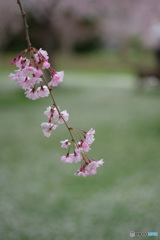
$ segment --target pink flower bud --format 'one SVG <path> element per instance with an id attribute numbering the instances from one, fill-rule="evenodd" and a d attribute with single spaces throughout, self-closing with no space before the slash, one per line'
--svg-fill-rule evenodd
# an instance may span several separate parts
<path id="1" fill-rule="evenodd" d="M 11 65 L 15 64 L 16 58 L 12 59 L 10 63 Z"/>

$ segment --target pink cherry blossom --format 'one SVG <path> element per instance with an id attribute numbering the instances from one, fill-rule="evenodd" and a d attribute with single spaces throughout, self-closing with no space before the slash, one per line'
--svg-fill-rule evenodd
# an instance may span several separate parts
<path id="1" fill-rule="evenodd" d="M 46 115 L 49 119 L 51 115 L 51 111 L 54 109 L 50 107 L 50 106 L 46 108 L 48 109 L 45 111 L 44 112 L 45 116 Z"/>
<path id="2" fill-rule="evenodd" d="M 63 81 L 64 73 L 62 70 L 61 72 L 57 72 L 52 75 L 52 79 L 49 83 L 48 85 L 51 86 L 56 87 L 54 86 L 58 86 L 59 83 Z"/>
<path id="3" fill-rule="evenodd" d="M 24 67 L 29 66 L 29 60 L 27 58 L 17 57 L 16 58 L 16 66 L 19 68 L 26 68 Z"/>
<path id="4" fill-rule="evenodd" d="M 86 152 L 88 152 L 90 149 L 88 143 L 85 141 L 83 141 L 82 144 L 82 149 Z"/>
<path id="5" fill-rule="evenodd" d="M 61 159 L 62 162 L 67 163 L 73 163 L 73 160 L 72 155 L 71 157 L 68 153 L 66 156 L 62 156 Z"/>
<path id="6" fill-rule="evenodd" d="M 49 58 L 48 55 L 47 51 L 43 50 L 42 49 L 41 47 L 35 55 L 34 55 L 37 62 L 39 63 L 44 61 L 44 59 L 48 59 Z"/>
<path id="7" fill-rule="evenodd" d="M 97 167 L 100 167 L 100 165 L 103 165 L 104 161 L 103 163 L 103 159 L 102 159 L 98 161 L 95 161 L 95 160 L 89 163 L 87 167 L 88 170 L 92 169 L 96 170 Z"/>
<path id="8" fill-rule="evenodd" d="M 78 142 L 76 146 L 75 147 L 75 152 L 78 153 L 84 152 L 83 148 L 82 147 L 82 142 Z"/>
<path id="9" fill-rule="evenodd" d="M 25 78 L 23 75 L 22 76 L 20 71 L 17 71 L 16 74 L 10 74 L 9 77 L 13 80 L 19 84 L 23 82 L 24 82 Z"/>
<path id="10" fill-rule="evenodd" d="M 97 161 L 97 167 L 101 167 L 99 166 L 103 165 L 104 162 L 102 158 L 101 160 Z"/>
<path id="11" fill-rule="evenodd" d="M 88 171 L 88 175 L 92 175 L 96 174 L 96 170 L 95 169 L 91 169 Z"/>
<path id="12" fill-rule="evenodd" d="M 85 142 L 89 144 L 90 145 L 94 142 L 95 138 L 94 139 L 95 129 L 94 131 L 92 127 L 86 134 L 86 137 Z"/>
<path id="13" fill-rule="evenodd" d="M 32 83 L 33 84 L 40 84 L 38 83 L 42 82 L 42 78 L 38 77 L 36 77 L 33 73 L 33 77 L 30 78 L 30 80 Z"/>
<path id="14" fill-rule="evenodd" d="M 103 163 L 103 159 L 102 159 L 98 161 L 92 160 L 94 161 L 90 161 L 89 159 L 89 163 L 87 162 L 84 163 L 80 170 L 77 171 L 74 175 L 78 176 L 82 176 L 85 177 L 89 175 L 93 175 L 96 174 L 96 168 L 99 167 L 101 166 L 99 165 L 103 165 L 104 161 Z"/>
<path id="15" fill-rule="evenodd" d="M 69 115 L 66 110 L 65 110 L 61 112 L 61 114 L 65 121 L 68 121 Z M 60 117 L 58 121 L 59 124 L 63 124 L 64 122 L 62 118 Z"/>
<path id="16" fill-rule="evenodd" d="M 44 127 L 49 128 L 53 128 L 54 131 L 55 129 L 59 126 L 51 123 L 46 122 L 42 122 L 41 126 Z"/>
<path id="17" fill-rule="evenodd" d="M 42 130 L 44 135 L 44 136 L 49 137 L 50 137 L 51 133 L 51 129 L 44 129 Z"/>
<path id="18" fill-rule="evenodd" d="M 35 68 L 31 66 L 28 66 L 23 69 L 23 74 L 24 76 L 28 76 L 35 73 L 36 71 L 36 69 Z"/>
<path id="19" fill-rule="evenodd" d="M 85 177 L 89 175 L 93 175 L 96 174 L 96 170 L 91 168 L 91 170 L 90 168 L 88 172 L 83 166 L 83 168 L 77 171 L 74 175 L 77 176 L 81 176 Z"/>
<path id="20" fill-rule="evenodd" d="M 43 73 L 40 69 L 36 69 L 34 73 L 35 76 L 38 77 L 42 76 L 43 74 Z"/>
<path id="21" fill-rule="evenodd" d="M 80 162 L 83 158 L 81 154 L 75 150 L 73 154 L 73 158 L 75 163 Z"/>
<path id="22" fill-rule="evenodd" d="M 87 170 L 93 169 L 96 170 L 97 166 L 97 162 L 95 160 L 91 162 L 87 165 Z"/>
<path id="23" fill-rule="evenodd" d="M 27 98 L 32 99 L 30 100 L 35 100 L 39 98 L 39 97 L 36 90 L 35 89 L 34 87 L 33 89 L 29 89 L 29 90 L 25 92 Z"/>
<path id="24" fill-rule="evenodd" d="M 59 126 L 51 123 L 44 122 L 40 125 L 43 127 L 48 128 L 46 129 L 41 130 L 43 131 L 44 136 L 49 137 L 50 137 L 52 128 L 54 130 Z"/>
<path id="25" fill-rule="evenodd" d="M 84 170 L 83 171 L 79 170 L 75 173 L 73 174 L 76 176 L 81 176 L 85 177 L 88 176 L 88 172 Z"/>
<path id="26" fill-rule="evenodd" d="M 43 85 L 45 86 L 38 87 L 37 90 L 38 97 L 43 98 L 44 97 L 48 97 L 49 93 L 50 93 L 47 86 Z"/>
<path id="27" fill-rule="evenodd" d="M 44 114 L 49 118 L 49 122 L 51 122 L 54 117 L 56 123 L 57 121 L 58 123 L 59 115 L 58 111 L 55 107 L 54 109 L 49 106 L 49 108 L 48 106 L 46 111 L 44 111 Z"/>
<path id="28" fill-rule="evenodd" d="M 61 145 L 62 143 L 61 148 L 69 148 L 67 147 L 71 145 L 71 144 L 67 138 L 66 140 L 62 141 L 60 141 Z"/>
<path id="29" fill-rule="evenodd" d="M 42 65 L 42 69 L 45 70 L 43 69 L 48 69 L 50 67 L 50 63 L 46 60 L 45 60 Z"/>
<path id="30" fill-rule="evenodd" d="M 11 73 L 10 72 L 9 77 L 13 80 L 15 80 L 15 74 Z"/>
<path id="31" fill-rule="evenodd" d="M 30 89 L 33 85 L 32 80 L 31 82 L 29 77 L 26 77 L 23 82 L 17 83 L 25 90 Z"/>
<path id="32" fill-rule="evenodd" d="M 58 123 L 59 117 L 59 113 L 57 109 L 55 108 L 54 107 L 53 117 L 56 123 L 57 121 Z"/>

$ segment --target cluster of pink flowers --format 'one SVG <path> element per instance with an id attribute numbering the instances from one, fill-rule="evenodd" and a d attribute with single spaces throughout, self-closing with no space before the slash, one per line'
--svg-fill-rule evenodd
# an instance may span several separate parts
<path id="1" fill-rule="evenodd" d="M 58 111 L 56 107 L 54 108 L 53 108 L 49 106 L 45 112 L 44 113 L 48 118 L 48 122 L 43 122 L 41 125 L 41 126 L 46 128 L 47 129 L 43 129 L 44 136 L 49 137 L 50 137 L 52 128 L 54 130 L 59 126 L 57 124 L 64 124 L 62 123 L 64 123 L 64 119 L 67 123 L 69 116 L 69 115 L 66 110 L 65 110 L 61 112 L 60 111 L 58 107 Z M 54 123 L 52 123 L 53 118 L 54 120 L 55 123 Z M 63 120 L 62 118 L 63 116 Z M 56 123 L 57 123 L 56 125 L 55 122 Z"/>
<path id="2" fill-rule="evenodd" d="M 39 98 L 48 97 L 50 92 L 49 91 L 49 87 L 54 87 L 58 85 L 59 83 L 63 81 L 64 72 L 57 72 L 51 67 L 49 62 L 48 61 L 48 53 L 45 51 L 41 49 L 38 50 L 34 48 L 30 50 L 26 49 L 17 56 L 11 61 L 11 65 L 16 64 L 19 70 L 15 70 L 15 74 L 10 74 L 9 77 L 13 80 L 25 90 L 26 90 L 25 93 L 26 97 L 30 99 L 35 100 Z M 44 76 L 42 70 L 46 70 L 45 69 L 49 70 L 51 74 L 51 80 L 48 84 L 48 86 L 42 84 Z M 30 53 L 29 58 L 28 60 L 27 56 L 28 53 Z"/>
<path id="3" fill-rule="evenodd" d="M 40 98 L 47 97 L 51 95 L 53 102 L 53 107 L 49 106 L 43 113 L 48 117 L 48 122 L 42 122 L 43 132 L 44 136 L 49 137 L 51 136 L 51 132 L 56 129 L 59 125 L 64 123 L 68 129 L 71 136 L 70 142 L 68 139 L 61 141 L 61 147 L 68 149 L 67 154 L 61 157 L 61 161 L 65 163 L 73 163 L 81 162 L 81 168 L 73 175 L 85 177 L 89 175 L 94 175 L 96 172 L 96 168 L 103 165 L 103 159 L 97 161 L 86 154 L 91 150 L 90 146 L 95 140 L 94 136 L 95 132 L 92 128 L 87 132 L 76 128 L 72 128 L 68 126 L 67 122 L 69 118 L 69 115 L 66 110 L 60 112 L 60 108 L 57 105 L 53 96 L 52 91 L 52 87 L 56 87 L 59 83 L 63 81 L 64 73 L 63 71 L 57 72 L 53 69 L 48 61 L 49 57 L 47 52 L 41 49 L 38 50 L 32 47 L 27 49 L 23 51 L 11 61 L 11 65 L 16 64 L 18 70 L 15 70 L 15 74 L 10 74 L 9 77 L 25 90 L 25 94 L 27 98 L 34 100 Z M 51 75 L 51 81 L 47 82 L 43 73 L 45 69 L 49 71 Z M 72 146 L 74 152 L 70 153 L 70 152 Z"/>
<path id="4" fill-rule="evenodd" d="M 97 161 L 86 154 L 90 149 L 91 151 L 90 145 L 94 142 L 95 138 L 94 139 L 95 129 L 94 131 L 92 127 L 88 132 L 78 129 L 74 128 L 75 129 L 72 129 L 75 133 L 80 141 L 75 143 L 76 142 L 69 142 L 69 140 L 67 139 L 63 141 L 61 141 L 61 146 L 62 148 L 66 148 L 68 149 L 67 154 L 61 157 L 61 161 L 65 163 L 73 163 L 81 162 L 81 167 L 74 175 L 78 176 L 82 176 L 85 177 L 89 175 L 93 175 L 96 174 L 96 168 L 103 164 L 103 159 Z M 71 145 L 73 146 L 74 152 L 72 153 L 70 153 Z"/>

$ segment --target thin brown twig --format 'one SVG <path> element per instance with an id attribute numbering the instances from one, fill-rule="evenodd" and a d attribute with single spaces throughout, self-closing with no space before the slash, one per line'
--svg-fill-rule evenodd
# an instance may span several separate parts
<path id="1" fill-rule="evenodd" d="M 17 4 L 19 5 L 23 19 L 25 30 L 27 44 L 29 49 L 31 48 L 31 44 L 29 35 L 28 26 L 26 18 L 26 15 L 23 8 L 20 0 L 17 0 Z"/>

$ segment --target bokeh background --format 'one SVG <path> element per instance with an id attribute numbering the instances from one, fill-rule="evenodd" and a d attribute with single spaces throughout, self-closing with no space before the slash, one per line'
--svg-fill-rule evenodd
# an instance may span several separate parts
<path id="1" fill-rule="evenodd" d="M 80 167 L 75 164 L 68 165 L 61 162 L 60 158 L 65 152 L 60 146 L 60 141 L 69 137 L 67 131 L 64 126 L 59 127 L 49 139 L 44 137 L 40 125 L 46 118 L 43 113 L 47 106 L 51 105 L 51 99 L 41 99 L 34 101 L 25 98 L 23 90 L 8 78 L 9 73 L 14 71 L 15 66 L 10 66 L 10 60 L 26 47 L 25 37 L 22 19 L 16 0 L 0 0 L 0 102 L 1 110 L 0 121 L 1 125 L 0 144 L 0 240 L 109 240 L 119 240 L 130 239 L 130 231 L 141 232 L 160 232 L 159 227 L 160 208 L 159 203 L 160 193 L 159 189 L 160 177 L 159 173 L 160 163 L 160 94 L 159 90 L 160 76 L 160 7 L 159 0 L 148 1 L 144 0 L 83 0 L 79 1 L 67 0 L 34 0 L 22 1 L 26 12 L 32 44 L 37 48 L 41 47 L 49 52 L 50 60 L 57 71 L 65 70 L 64 82 L 54 90 L 54 94 L 57 102 L 61 109 L 66 109 L 70 114 L 69 124 L 88 131 L 92 126 L 96 131 L 96 139 L 92 147 L 92 156 L 98 160 L 104 158 L 104 166 L 98 169 L 98 174 L 86 178 L 76 177 L 72 174 Z M 147 237 L 138 237 L 145 240 Z M 152 237 L 153 240 L 159 237 Z"/>

